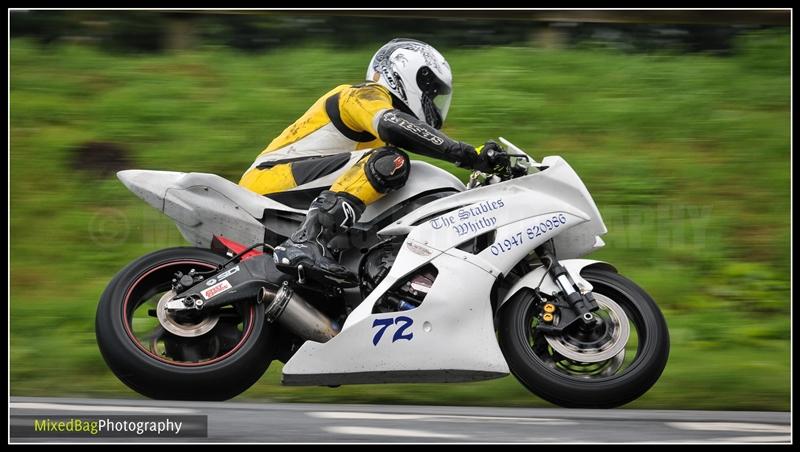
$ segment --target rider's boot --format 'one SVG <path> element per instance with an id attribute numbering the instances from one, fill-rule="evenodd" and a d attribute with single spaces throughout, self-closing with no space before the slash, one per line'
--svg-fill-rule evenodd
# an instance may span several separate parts
<path id="1" fill-rule="evenodd" d="M 291 237 L 275 248 L 274 257 L 277 268 L 287 273 L 319 282 L 336 284 L 342 287 L 352 287 L 358 284 L 357 276 L 336 261 L 327 245 L 334 236 L 348 230 L 362 214 L 365 207 L 364 203 L 347 193 L 337 193 L 326 189 L 311 203 L 305 221 Z"/>

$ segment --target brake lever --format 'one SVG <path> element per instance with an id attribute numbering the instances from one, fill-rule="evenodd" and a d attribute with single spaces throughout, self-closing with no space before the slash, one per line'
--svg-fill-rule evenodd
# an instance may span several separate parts
<path id="1" fill-rule="evenodd" d="M 470 189 L 478 187 L 481 185 L 481 180 L 480 182 L 478 178 L 483 174 L 479 171 L 475 170 L 470 174 L 468 183 L 466 184 L 467 189 Z"/>

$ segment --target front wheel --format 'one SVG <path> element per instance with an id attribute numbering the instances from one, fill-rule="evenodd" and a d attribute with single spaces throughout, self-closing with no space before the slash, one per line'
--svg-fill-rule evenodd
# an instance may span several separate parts
<path id="1" fill-rule="evenodd" d="M 185 274 L 193 269 L 198 272 L 210 271 L 226 261 L 226 257 L 202 248 L 181 247 L 162 250 L 147 255 L 130 264 L 116 275 L 101 296 L 96 314 L 96 338 L 103 357 L 110 368 L 121 381 L 134 390 L 150 398 L 181 400 L 224 400 L 234 397 L 254 384 L 266 370 L 275 352 L 275 329 L 264 321 L 264 305 L 253 302 L 242 302 L 207 312 L 203 311 L 163 315 L 163 304 L 172 298 L 171 283 L 177 271 Z"/>
<path id="2" fill-rule="evenodd" d="M 592 329 L 582 328 L 577 323 L 567 328 L 561 336 L 547 336 L 535 328 L 541 320 L 542 306 L 529 290 L 519 291 L 503 306 L 499 315 L 499 343 L 512 373 L 530 391 L 546 400 L 561 406 L 577 408 L 610 408 L 626 404 L 638 398 L 653 386 L 660 376 L 666 364 L 669 351 L 669 337 L 666 323 L 657 305 L 647 293 L 630 280 L 614 272 L 598 269 L 586 269 L 581 274 L 593 287 L 593 292 L 600 309 L 594 313 L 599 320 Z"/>

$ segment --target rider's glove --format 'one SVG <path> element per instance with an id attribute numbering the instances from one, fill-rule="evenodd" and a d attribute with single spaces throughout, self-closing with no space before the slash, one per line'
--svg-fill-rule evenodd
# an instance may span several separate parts
<path id="1" fill-rule="evenodd" d="M 510 162 L 508 154 L 502 149 L 498 143 L 490 140 L 480 147 L 476 148 L 477 158 L 472 164 L 473 169 L 486 173 L 499 173 L 508 167 Z"/>

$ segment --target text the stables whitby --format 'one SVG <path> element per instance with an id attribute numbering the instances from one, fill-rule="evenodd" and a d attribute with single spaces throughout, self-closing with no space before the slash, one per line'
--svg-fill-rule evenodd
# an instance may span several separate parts
<path id="1" fill-rule="evenodd" d="M 477 206 L 460 208 L 455 214 L 445 215 L 430 220 L 431 227 L 436 230 L 450 226 L 461 236 L 471 232 L 476 232 L 494 226 L 497 221 L 496 216 L 487 216 L 486 214 L 504 207 L 504 203 L 502 199 L 498 199 L 495 201 L 485 201 L 478 204 Z"/>

